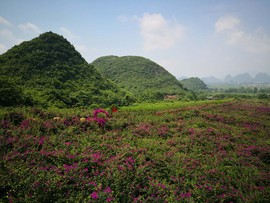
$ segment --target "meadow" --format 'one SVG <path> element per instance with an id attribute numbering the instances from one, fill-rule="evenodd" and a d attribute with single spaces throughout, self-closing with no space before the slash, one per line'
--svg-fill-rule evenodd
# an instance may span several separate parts
<path id="1" fill-rule="evenodd" d="M 102 111 L 89 109 L 68 109 L 64 110 L 35 108 L 1 108 L 0 115 L 0 202 L 177 202 L 270 202 L 270 100 L 244 99 L 226 99 L 228 100 L 188 102 L 165 102 L 153 104 L 141 104 L 121 108 L 113 112 L 108 109 L 109 117 Z"/>

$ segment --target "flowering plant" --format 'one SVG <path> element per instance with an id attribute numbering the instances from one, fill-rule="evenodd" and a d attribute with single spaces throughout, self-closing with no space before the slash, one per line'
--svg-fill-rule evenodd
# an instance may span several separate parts
<path id="1" fill-rule="evenodd" d="M 97 109 L 93 111 L 93 117 L 95 121 L 100 125 L 98 126 L 102 126 L 103 127 L 106 123 L 108 118 L 110 117 L 108 112 L 102 109 Z M 99 115 L 97 114 L 100 114 L 101 113 L 105 114 L 106 118 L 102 117 L 101 118 L 97 116 Z"/>

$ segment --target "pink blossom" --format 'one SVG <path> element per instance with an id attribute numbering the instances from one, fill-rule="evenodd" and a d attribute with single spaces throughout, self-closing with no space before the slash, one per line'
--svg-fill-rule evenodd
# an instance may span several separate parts
<path id="1" fill-rule="evenodd" d="M 92 154 L 93 162 L 99 162 L 99 161 L 101 158 L 101 153 L 99 152 Z"/>
<path id="2" fill-rule="evenodd" d="M 90 196 L 94 199 L 97 199 L 98 197 L 98 192 L 95 191 L 92 193 L 91 194 Z"/>
<path id="3" fill-rule="evenodd" d="M 94 182 L 92 181 L 87 184 L 89 184 L 96 187 L 98 185 Z"/>
<path id="4" fill-rule="evenodd" d="M 24 120 L 21 122 L 21 128 L 24 129 L 28 128 L 30 125 L 30 123 L 28 119 Z"/>
<path id="5" fill-rule="evenodd" d="M 65 142 L 65 145 L 70 146 L 72 143 L 73 142 Z"/>
<path id="6" fill-rule="evenodd" d="M 93 117 L 96 118 L 98 117 L 96 116 L 100 113 L 104 113 L 108 118 L 109 116 L 108 112 L 102 109 L 97 109 L 93 111 Z"/>
<path id="7" fill-rule="evenodd" d="M 113 198 L 108 198 L 107 197 L 106 202 L 110 202 L 113 201 Z"/>
<path id="8" fill-rule="evenodd" d="M 183 198 L 190 198 L 191 197 L 191 193 L 182 193 L 181 196 Z"/>
<path id="9" fill-rule="evenodd" d="M 40 136 L 39 145 L 43 145 L 44 141 L 44 136 L 42 136 L 41 138 Z"/>
<path id="10" fill-rule="evenodd" d="M 107 193 L 111 193 L 112 191 L 110 187 L 108 187 L 104 189 L 104 192 Z"/>

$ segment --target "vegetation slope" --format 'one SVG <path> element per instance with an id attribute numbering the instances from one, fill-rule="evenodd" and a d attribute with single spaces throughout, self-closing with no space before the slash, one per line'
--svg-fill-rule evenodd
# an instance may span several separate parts
<path id="1" fill-rule="evenodd" d="M 0 56 L 0 93 L 3 95 L 0 101 L 2 106 L 16 105 L 20 104 L 29 105 L 52 106 L 63 107 L 92 105 L 93 104 L 108 105 L 130 97 L 126 96 L 124 91 L 120 90 L 117 86 L 100 74 L 93 66 L 88 64 L 85 60 L 66 39 L 52 32 L 47 32 L 32 40 L 24 42 L 19 45 L 12 48 Z"/>
<path id="2" fill-rule="evenodd" d="M 206 84 L 200 79 L 197 77 L 193 77 L 185 79 L 184 79 L 179 82 L 183 85 L 183 87 L 188 89 L 189 90 L 197 91 L 198 90 L 204 90 L 208 89 Z"/>
<path id="3" fill-rule="evenodd" d="M 148 99 L 163 99 L 165 95 L 180 94 L 185 94 L 182 86 L 175 77 L 162 67 L 156 63 L 150 60 L 143 57 L 135 56 L 125 56 L 121 57 L 115 56 L 105 56 L 99 58 L 92 62 L 92 65 L 100 71 L 100 72 L 123 88 L 129 91 L 139 98 L 143 100 Z"/>

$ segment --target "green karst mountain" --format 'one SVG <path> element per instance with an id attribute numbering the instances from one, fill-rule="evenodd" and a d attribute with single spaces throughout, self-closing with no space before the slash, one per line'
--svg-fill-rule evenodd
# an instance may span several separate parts
<path id="1" fill-rule="evenodd" d="M 184 79 L 179 82 L 183 85 L 184 89 L 185 88 L 189 90 L 203 90 L 208 89 L 207 85 L 200 79 L 196 77 L 192 77 L 190 78 Z"/>
<path id="2" fill-rule="evenodd" d="M 163 99 L 165 95 L 185 94 L 182 86 L 177 80 L 177 79 L 161 66 L 150 60 L 143 57 L 135 56 L 125 56 L 121 57 L 115 56 L 105 56 L 99 58 L 92 62 L 92 65 L 96 68 L 103 74 L 121 87 L 129 91 L 142 100 L 147 99 Z"/>
<path id="3" fill-rule="evenodd" d="M 113 83 L 100 74 L 93 66 L 88 64 L 69 42 L 63 37 L 51 32 L 47 32 L 29 41 L 24 42 L 17 46 L 15 46 L 0 56 L 0 92 L 1 96 L 0 105 L 4 106 L 21 104 L 30 105 L 39 105 L 44 107 L 51 106 L 63 107 L 82 106 L 87 106 L 95 104 L 106 106 L 130 98 L 125 91 L 121 90 Z"/>

